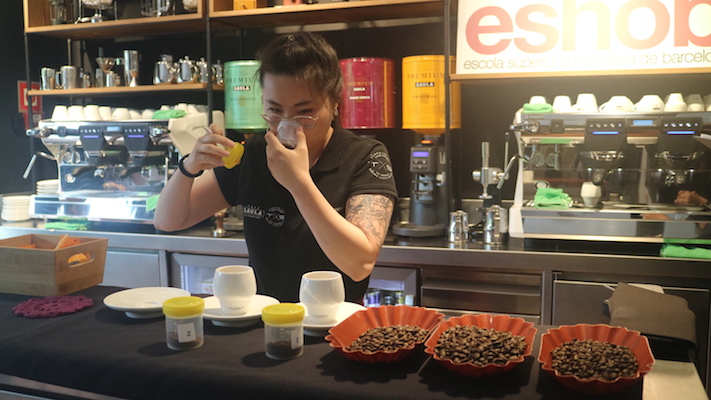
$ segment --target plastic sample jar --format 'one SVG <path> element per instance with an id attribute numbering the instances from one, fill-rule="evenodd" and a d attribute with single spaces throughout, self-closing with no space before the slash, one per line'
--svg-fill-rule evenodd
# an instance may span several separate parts
<path id="1" fill-rule="evenodd" d="M 267 357 L 277 360 L 286 360 L 296 358 L 303 354 L 303 320 L 305 312 L 305 308 L 301 305 L 290 303 L 281 303 L 268 306 L 262 309 L 262 319 L 265 325 L 265 352 Z"/>
<path id="2" fill-rule="evenodd" d="M 203 323 L 204 299 L 197 297 L 191 296 L 189 297 L 178 297 L 166 300 L 163 304 L 163 313 L 165 314 L 166 326 L 166 336 L 167 346 L 173 350 L 186 350 L 198 348 L 204 344 Z"/>

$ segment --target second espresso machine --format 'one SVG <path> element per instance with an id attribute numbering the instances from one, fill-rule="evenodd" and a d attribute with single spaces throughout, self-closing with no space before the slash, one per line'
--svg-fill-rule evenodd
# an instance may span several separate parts
<path id="1" fill-rule="evenodd" d="M 509 235 L 513 237 L 648 242 L 688 241 L 711 239 L 711 211 L 708 203 L 711 198 L 711 147 L 699 137 L 711 131 L 711 112 L 581 113 L 524 113 L 520 110 L 516 115 L 513 127 L 518 145 L 518 172 L 513 204 L 509 217 Z M 559 196 L 556 201 L 542 198 L 542 194 Z"/>
<path id="2" fill-rule="evenodd" d="M 31 215 L 37 218 L 84 218 L 95 221 L 143 223 L 152 223 L 153 217 L 151 198 L 160 193 L 176 163 L 177 155 L 169 137 L 168 120 L 104 121 L 57 121 L 45 120 L 39 122 L 38 127 L 28 131 L 28 135 L 40 138 L 51 154 L 41 153 L 46 157 L 57 161 L 59 188 L 58 194 L 32 196 Z"/>

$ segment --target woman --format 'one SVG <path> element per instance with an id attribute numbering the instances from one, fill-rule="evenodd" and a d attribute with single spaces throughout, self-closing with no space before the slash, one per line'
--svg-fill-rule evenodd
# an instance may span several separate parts
<path id="1" fill-rule="evenodd" d="M 306 32 L 276 37 L 261 50 L 257 58 L 261 63 L 259 75 L 263 93 L 264 118 L 270 127 L 265 135 L 255 135 L 247 140 L 242 162 L 234 169 L 226 169 L 221 159 L 229 153 L 216 145 L 232 148 L 234 142 L 224 136 L 219 127 L 211 126 L 212 133 L 199 138 L 191 154 L 182 160 L 181 172 L 176 172 L 163 190 L 155 214 L 155 227 L 168 231 L 185 229 L 209 217 L 214 213 L 231 205 L 242 204 L 244 212 L 244 230 L 252 265 L 256 272 L 260 292 L 284 301 L 297 301 L 301 274 L 313 270 L 339 270 L 344 276 L 347 301 L 361 302 L 371 273 L 387 232 L 397 194 L 389 158 L 385 147 L 377 141 L 357 136 L 341 128 L 335 121 L 343 83 L 338 57 L 334 49 L 320 36 Z M 296 144 L 293 149 L 285 147 L 275 134 L 281 120 L 297 120 Z"/>

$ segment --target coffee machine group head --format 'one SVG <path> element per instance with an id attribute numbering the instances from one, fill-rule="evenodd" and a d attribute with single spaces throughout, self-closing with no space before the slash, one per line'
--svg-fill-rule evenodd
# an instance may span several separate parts
<path id="1" fill-rule="evenodd" d="M 612 171 L 624 167 L 633 156 L 634 146 L 630 145 L 627 140 L 626 124 L 624 118 L 589 118 L 586 122 L 583 143 L 578 146 L 581 163 L 588 175 L 587 180 L 591 181 L 597 186 L 601 185 Z"/>

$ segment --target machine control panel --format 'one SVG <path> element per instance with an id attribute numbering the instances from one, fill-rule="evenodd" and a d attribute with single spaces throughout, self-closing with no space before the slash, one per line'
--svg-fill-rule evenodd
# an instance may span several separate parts
<path id="1" fill-rule="evenodd" d="M 433 146 L 432 147 L 420 146 L 415 146 L 411 148 L 410 159 L 410 173 L 427 174 L 433 174 L 437 173 L 437 164 L 436 160 L 437 148 Z"/>

